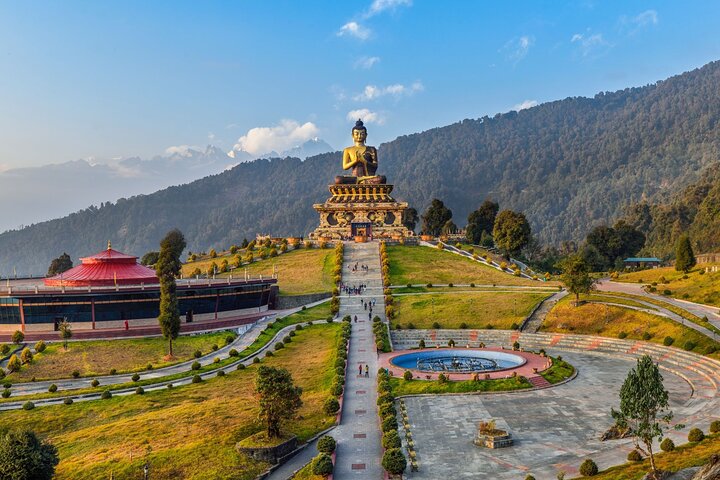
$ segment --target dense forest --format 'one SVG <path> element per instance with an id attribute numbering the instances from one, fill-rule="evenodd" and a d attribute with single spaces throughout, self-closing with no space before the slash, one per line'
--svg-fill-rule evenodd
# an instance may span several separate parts
<path id="1" fill-rule="evenodd" d="M 508 208 L 525 213 L 539 242 L 556 245 L 566 240 L 581 240 L 594 225 L 612 223 L 637 202 L 665 203 L 699 178 L 699 172 L 720 159 L 720 61 L 703 67 L 647 86 L 597 94 L 594 98 L 568 98 L 521 111 L 469 120 L 403 137 L 379 146 L 380 172 L 396 185 L 394 195 L 422 212 L 433 198 L 440 198 L 453 211 L 455 224 L 464 227 L 467 215 L 489 197 Z M 314 228 L 318 218 L 311 205 L 328 197 L 327 184 L 340 170 L 340 153 L 313 156 L 303 161 L 292 158 L 261 160 L 240 164 L 232 170 L 184 185 L 83 210 L 71 215 L 0 235 L 0 274 L 7 275 L 15 265 L 19 272 L 46 272 L 50 260 L 67 251 L 73 259 L 101 250 L 109 238 L 119 250 L 139 255 L 156 248 L 161 237 L 174 226 L 182 230 L 192 251 L 228 246 L 262 231 L 276 235 L 305 235 Z"/>
<path id="2" fill-rule="evenodd" d="M 664 203 L 650 204 L 643 202 L 634 205 L 628 209 L 626 221 L 634 225 L 647 236 L 643 253 L 664 258 L 671 258 L 674 254 L 674 248 L 679 236 L 688 233 L 695 252 L 716 252 L 720 250 L 720 162 L 707 168 L 701 173 L 697 182 L 688 186 L 669 201 Z"/>

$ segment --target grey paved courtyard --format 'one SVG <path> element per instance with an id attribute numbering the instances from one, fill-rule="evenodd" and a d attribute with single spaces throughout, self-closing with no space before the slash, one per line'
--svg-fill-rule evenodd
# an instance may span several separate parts
<path id="1" fill-rule="evenodd" d="M 632 449 L 629 440 L 602 442 L 598 438 L 612 423 L 610 408 L 618 406 L 618 393 L 623 380 L 634 362 L 604 356 L 563 352 L 548 352 L 561 355 L 578 368 L 578 377 L 567 384 L 545 390 L 514 394 L 417 397 L 405 399 L 420 468 L 418 472 L 408 472 L 407 479 L 521 479 L 531 472 L 538 480 L 554 479 L 560 470 L 566 471 L 569 477 L 575 476 L 580 463 L 590 456 L 602 469 L 625 461 L 626 454 Z M 516 445 L 505 449 L 493 450 L 475 447 L 472 442 L 479 420 L 496 419 L 499 426 L 509 427 Z M 671 405 L 679 422 L 685 416 L 697 414 L 697 407 L 683 407 L 692 394 L 689 385 L 678 376 L 663 371 L 666 388 L 670 391 Z M 684 443 L 686 433 L 672 432 L 671 437 L 677 442 Z"/>

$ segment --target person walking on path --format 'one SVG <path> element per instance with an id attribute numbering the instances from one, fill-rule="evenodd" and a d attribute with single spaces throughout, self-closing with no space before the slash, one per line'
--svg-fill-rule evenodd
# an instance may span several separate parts
<path id="1" fill-rule="evenodd" d="M 367 363 L 365 366 L 365 377 L 368 378 L 369 378 L 369 366 Z"/>
<path id="2" fill-rule="evenodd" d="M 359 376 L 362 376 L 362 372 L 363 368 L 362 369 L 362 365 L 363 364 L 359 365 Z"/>

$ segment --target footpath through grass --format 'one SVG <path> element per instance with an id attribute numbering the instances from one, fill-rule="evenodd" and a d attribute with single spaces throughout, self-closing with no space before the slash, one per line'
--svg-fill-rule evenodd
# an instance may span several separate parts
<path id="1" fill-rule="evenodd" d="M 504 273 L 474 260 L 449 252 L 422 246 L 404 246 L 396 245 L 387 247 L 390 264 L 390 279 L 392 285 L 423 284 L 467 284 L 474 283 L 478 285 L 514 285 L 543 286 L 548 284 Z"/>
<path id="2" fill-rule="evenodd" d="M 546 293 L 522 292 L 503 293 L 497 292 L 480 291 L 474 292 L 430 294 L 393 296 L 394 305 L 396 316 L 391 322 L 392 327 L 427 329 L 431 329 L 436 321 L 442 328 L 449 329 L 467 328 L 476 329 L 481 328 L 512 329 L 514 324 L 516 329 L 539 303 L 550 295 Z"/>
<path id="3" fill-rule="evenodd" d="M 81 376 L 96 376 L 109 375 L 114 368 L 117 373 L 145 371 L 150 363 L 155 369 L 192 359 L 194 352 L 198 350 L 205 354 L 210 352 L 213 345 L 224 346 L 228 335 L 235 337 L 234 333 L 227 331 L 195 335 L 182 335 L 172 343 L 175 358 L 171 360 L 165 359 L 168 349 L 168 342 L 162 337 L 115 340 L 69 342 L 67 352 L 60 343 L 48 343 L 45 351 L 35 355 L 31 364 L 23 366 L 20 371 L 8 374 L 7 380 L 13 382 L 28 382 L 34 377 L 37 381 L 70 378 L 73 371 L 77 370 Z"/>
<path id="4" fill-rule="evenodd" d="M 574 307 L 574 298 L 566 297 L 559 302 L 549 313 L 541 327 L 541 331 L 590 335 L 648 341 L 653 343 L 664 344 L 666 337 L 671 337 L 673 346 L 709 356 L 713 358 L 720 358 L 720 344 L 698 332 L 667 318 L 621 307 L 591 303 L 582 304 L 578 307 Z"/>
<path id="5" fill-rule="evenodd" d="M 235 443 L 261 430 L 262 426 L 257 421 L 257 402 L 253 395 L 256 365 L 193 385 L 106 400 L 15 411 L 3 412 L 4 424 L 20 428 L 29 428 L 50 441 L 59 449 L 60 461 L 57 471 L 57 479 L 87 479 L 110 478 L 111 473 L 117 478 L 138 478 L 146 459 L 150 464 L 153 479 L 204 479 L 227 478 L 242 480 L 256 478 L 268 465 L 237 454 L 234 448 Z M 261 363 L 289 369 L 297 386 L 303 387 L 303 404 L 296 419 L 287 423 L 287 430 L 304 440 L 331 425 L 335 417 L 323 414 L 322 404 L 329 395 L 333 377 L 337 343 L 340 333 L 340 324 L 317 325 L 298 331 L 292 342 Z"/>
<path id="6" fill-rule="evenodd" d="M 675 270 L 674 267 L 666 267 L 622 274 L 615 280 L 620 282 L 648 284 L 656 288 L 657 293 L 661 294 L 666 290 L 670 291 L 669 296 L 679 299 L 720 307 L 720 272 L 701 273 L 706 265 L 696 267 L 686 274 Z"/>

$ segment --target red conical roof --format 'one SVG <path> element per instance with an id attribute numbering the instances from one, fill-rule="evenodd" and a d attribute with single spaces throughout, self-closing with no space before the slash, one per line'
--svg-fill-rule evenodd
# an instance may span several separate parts
<path id="1" fill-rule="evenodd" d="M 127 285 L 154 284 L 158 283 L 158 279 L 154 270 L 143 265 L 137 264 L 137 258 L 112 249 L 109 243 L 107 249 L 89 257 L 81 258 L 81 264 L 59 275 L 45 279 L 44 283 L 49 286 L 66 286 L 70 287 Z"/>

